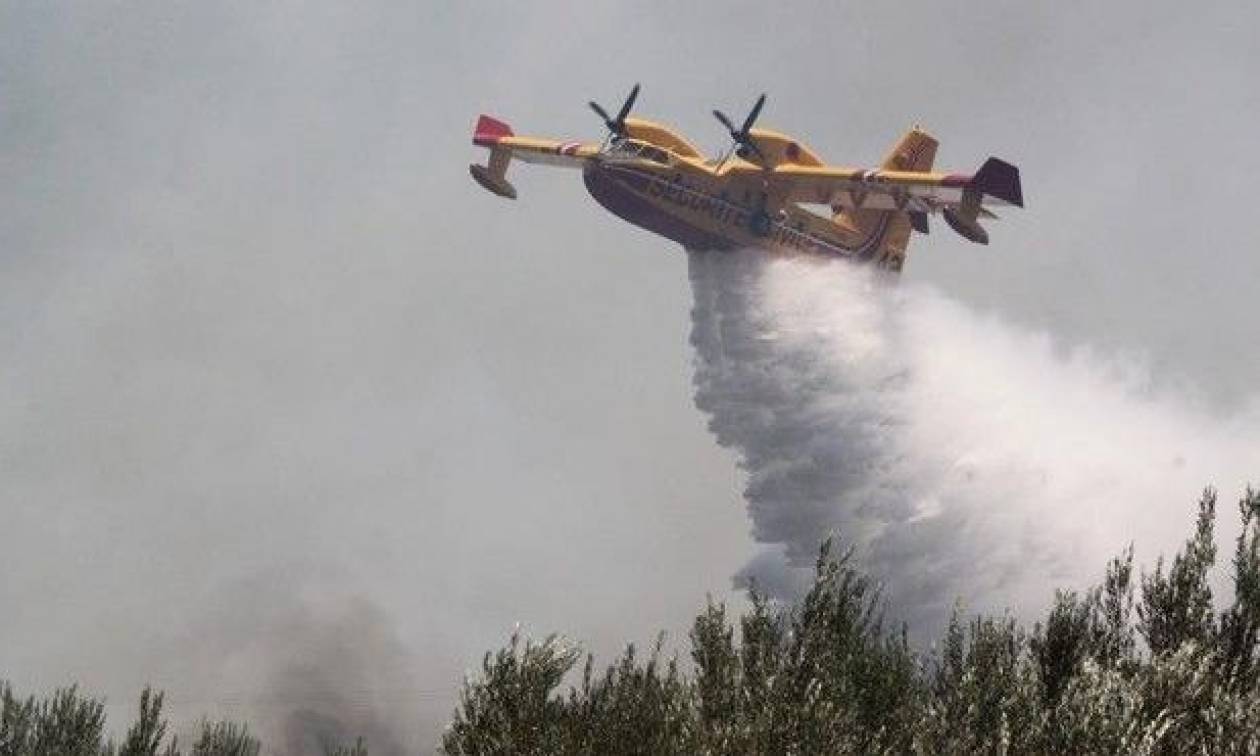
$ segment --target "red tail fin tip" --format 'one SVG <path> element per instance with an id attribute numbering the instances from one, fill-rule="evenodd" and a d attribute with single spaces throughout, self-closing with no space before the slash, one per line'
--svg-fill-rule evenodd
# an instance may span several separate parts
<path id="1" fill-rule="evenodd" d="M 480 146 L 491 147 L 498 143 L 502 138 L 514 136 L 511 126 L 490 116 L 482 114 L 478 120 L 474 131 L 473 144 Z"/>

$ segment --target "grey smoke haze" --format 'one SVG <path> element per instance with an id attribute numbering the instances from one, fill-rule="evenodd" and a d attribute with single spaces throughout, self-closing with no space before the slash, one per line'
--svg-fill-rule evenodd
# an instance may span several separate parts
<path id="1" fill-rule="evenodd" d="M 394 621 L 355 587 L 330 570 L 304 565 L 286 570 L 272 569 L 220 586 L 201 609 L 146 649 L 178 710 L 200 710 L 205 715 L 247 722 L 267 739 L 268 751 L 293 754 L 324 753 L 327 747 L 352 744 L 360 736 L 371 745 L 371 752 L 394 756 L 415 751 L 404 744 L 414 738 L 416 710 L 447 702 L 447 687 L 422 677 L 413 646 L 394 633 Z"/>
<path id="2" fill-rule="evenodd" d="M 1091 585 L 1106 558 L 1136 540 L 1140 559 L 1177 544 L 1189 522 L 1187 499 L 1200 481 L 1214 481 L 1228 492 L 1242 492 L 1260 456 L 1260 401 L 1230 418 L 1218 417 L 1174 393 L 1154 387 L 1144 366 L 1129 359 L 1082 350 L 1058 354 L 1047 337 L 978 313 L 924 284 L 900 287 L 843 261 L 770 259 L 756 251 L 690 255 L 690 276 L 695 296 L 692 342 L 696 349 L 696 400 L 718 441 L 739 453 L 755 540 L 775 546 L 748 565 L 742 576 L 787 599 L 806 583 L 821 540 L 834 534 L 842 548 L 852 546 L 859 564 L 882 580 L 895 618 L 908 620 L 922 640 L 936 638 L 957 597 L 967 597 L 970 609 L 1032 616 L 1043 608 L 1057 585 Z"/>
<path id="3" fill-rule="evenodd" d="M 969 5 L 841 4 L 640 6 L 549 3 L 518 9 L 395 3 L 185 5 L 154 2 L 123 6 L 0 3 L 0 670 L 25 690 L 77 681 L 110 696 L 111 715 L 121 720 L 146 680 L 167 687 L 182 722 L 215 711 L 258 717 L 272 746 L 284 747 L 284 717 L 266 711 L 310 708 L 281 694 L 286 680 L 378 677 L 382 657 L 409 671 L 410 688 L 366 709 L 330 703 L 350 727 L 380 723 L 405 744 L 428 744 L 449 712 L 460 676 L 519 622 L 538 634 L 561 629 L 603 655 L 665 627 L 679 632 L 708 591 L 718 595 L 753 552 L 735 455 L 716 446 L 692 400 L 686 256 L 598 210 L 572 174 L 512 169 L 522 200 L 501 203 L 468 181 L 469 131 L 479 111 L 502 115 L 520 132 L 596 137 L 587 98 L 607 103 L 641 80 L 640 113 L 674 122 L 709 152 L 725 145 L 708 109 L 737 109 L 768 90 L 764 124 L 794 132 L 835 162 L 871 162 L 914 120 L 941 138 L 940 164 L 966 171 L 996 153 L 1022 165 L 1030 206 L 994 228 L 994 247 L 980 251 L 942 232 L 913 243 L 905 279 L 932 283 L 966 311 L 1048 334 L 1052 351 L 1080 344 L 1145 353 L 1154 384 L 1192 382 L 1221 416 L 1234 415 L 1260 376 L 1251 292 L 1260 273 L 1247 179 L 1256 172 L 1260 11 L 1252 4 Z M 334 641 L 346 634 L 371 638 L 379 656 L 362 656 Z M 291 639 L 324 665 L 292 678 L 304 655 L 284 646 Z"/>

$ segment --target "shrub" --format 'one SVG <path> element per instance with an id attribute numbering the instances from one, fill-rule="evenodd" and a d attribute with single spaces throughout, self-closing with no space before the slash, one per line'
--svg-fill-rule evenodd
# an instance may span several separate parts
<path id="1" fill-rule="evenodd" d="M 577 652 L 552 635 L 537 646 L 513 634 L 508 647 L 486 658 L 480 678 L 468 680 L 441 747 L 449 754 L 532 753 L 691 753 L 714 754 L 811 753 L 1252 753 L 1260 751 L 1260 685 L 1257 680 L 1257 638 L 1260 633 L 1260 494 L 1248 488 L 1238 506 L 1243 528 L 1234 547 L 1234 601 L 1218 614 L 1207 579 L 1217 557 L 1213 535 L 1217 495 L 1208 488 L 1199 500 L 1194 532 L 1167 567 L 1161 557 L 1151 574 L 1142 574 L 1135 618 L 1132 546 L 1106 565 L 1101 585 L 1081 592 L 1058 591 L 1045 618 L 1028 632 L 1009 616 L 962 618 L 956 610 L 935 653 L 924 656 L 910 650 L 905 629 L 885 628 L 877 589 L 851 566 L 848 553 L 835 558 L 824 544 L 810 591 L 797 605 L 778 608 L 754 590 L 749 610 L 732 622 L 724 605 L 710 600 L 691 625 L 689 674 L 681 673 L 676 660 L 661 661 L 661 640 L 645 660 L 631 647 L 599 677 L 589 656 L 581 683 L 560 694 L 562 679 L 576 664 Z"/>
<path id="2" fill-rule="evenodd" d="M 59 689 L 45 699 L 17 697 L 8 682 L 0 682 L 0 756 L 183 756 L 176 739 L 166 740 L 168 725 L 162 714 L 164 695 L 147 688 L 141 693 L 136 721 L 128 729 L 121 745 L 107 741 L 104 736 L 105 722 L 103 702 L 83 695 L 74 687 Z M 259 756 L 262 744 L 249 733 L 245 724 L 203 721 L 188 756 Z M 333 756 L 368 756 L 361 740 L 353 748 L 343 748 L 332 752 Z"/>

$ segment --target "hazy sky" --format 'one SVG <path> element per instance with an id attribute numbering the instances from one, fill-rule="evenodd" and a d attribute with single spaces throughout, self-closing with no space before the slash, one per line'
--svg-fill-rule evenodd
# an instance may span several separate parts
<path id="1" fill-rule="evenodd" d="M 730 577 L 753 552 L 734 456 L 716 446 L 692 400 L 687 261 L 678 248 L 609 216 L 586 196 L 577 173 L 514 166 L 519 202 L 504 202 L 476 187 L 465 166 L 485 154 L 468 143 L 477 113 L 498 114 L 520 132 L 575 139 L 601 136 L 586 99 L 614 108 L 634 81 L 644 84 L 637 112 L 676 124 L 707 152 L 726 146 L 710 108 L 739 114 L 763 90 L 771 95 L 760 123 L 796 134 L 832 162 L 871 163 L 913 122 L 939 137 L 938 166 L 966 172 L 994 153 L 1021 166 L 1028 207 L 992 225 L 990 248 L 971 246 L 940 224 L 912 242 L 904 276 L 1062 343 L 1143 355 L 1159 382 L 1188 383 L 1211 410 L 1228 415 L 1250 399 L 1260 371 L 1254 290 L 1260 278 L 1260 232 L 1251 221 L 1260 103 L 1260 9 L 1253 3 L 1091 3 L 531 4 L 99 3 L 72 5 L 0 2 L 0 594 L 0 674 L 29 690 L 77 680 L 122 707 L 147 679 L 166 687 L 184 715 L 286 708 L 304 649 L 331 647 L 341 631 L 388 656 L 332 675 L 358 691 L 355 706 L 404 721 L 407 738 L 428 738 L 447 713 L 461 673 L 520 623 L 536 635 L 560 629 L 603 654 L 665 628 L 679 635 L 707 592 L 728 599 Z"/>

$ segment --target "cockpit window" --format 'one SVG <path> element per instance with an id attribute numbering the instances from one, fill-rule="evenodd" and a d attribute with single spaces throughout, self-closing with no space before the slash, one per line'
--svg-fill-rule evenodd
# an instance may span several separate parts
<path id="1" fill-rule="evenodd" d="M 618 140 L 608 144 L 603 151 L 605 156 L 611 158 L 632 158 L 637 156 L 637 148 L 635 144 L 631 142 L 623 140 Z"/>
<path id="2" fill-rule="evenodd" d="M 665 151 L 652 145 L 628 139 L 623 139 L 610 144 L 604 151 L 605 156 L 614 159 L 628 159 L 643 158 L 664 165 L 670 165 L 670 155 Z"/>
<path id="3" fill-rule="evenodd" d="M 648 145 L 644 145 L 642 149 L 641 154 L 644 158 L 663 165 L 669 165 L 669 159 L 666 152 L 653 146 Z"/>

